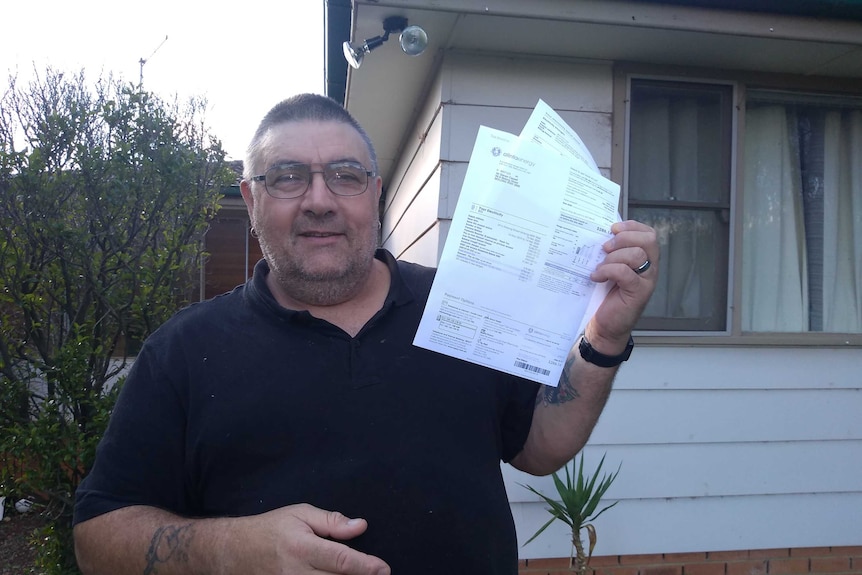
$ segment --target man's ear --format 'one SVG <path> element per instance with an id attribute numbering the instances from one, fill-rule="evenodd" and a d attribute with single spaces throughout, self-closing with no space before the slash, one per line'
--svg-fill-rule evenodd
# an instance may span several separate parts
<path id="1" fill-rule="evenodd" d="M 382 191 L 382 179 L 378 174 L 374 179 L 376 190 L 376 195 L 375 200 L 379 203 L 381 197 Z"/>
<path id="2" fill-rule="evenodd" d="M 242 180 L 240 183 L 240 188 L 241 194 L 246 205 L 250 220 L 253 227 L 254 223 L 254 196 L 251 187 L 251 183 L 247 180 Z"/>

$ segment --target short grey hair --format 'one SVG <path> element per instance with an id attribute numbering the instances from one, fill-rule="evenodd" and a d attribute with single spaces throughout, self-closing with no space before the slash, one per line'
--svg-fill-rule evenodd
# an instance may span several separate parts
<path id="1" fill-rule="evenodd" d="M 269 130 L 278 125 L 289 122 L 299 121 L 338 122 L 348 124 L 358 132 L 367 146 L 372 165 L 371 170 L 374 174 L 378 174 L 378 166 L 376 152 L 369 136 L 356 120 L 344 107 L 334 100 L 328 97 L 316 94 L 304 93 L 289 98 L 275 105 L 264 117 L 257 129 L 247 149 L 243 172 L 244 179 L 248 180 L 262 171 L 263 167 L 257 165 L 264 137 Z"/>

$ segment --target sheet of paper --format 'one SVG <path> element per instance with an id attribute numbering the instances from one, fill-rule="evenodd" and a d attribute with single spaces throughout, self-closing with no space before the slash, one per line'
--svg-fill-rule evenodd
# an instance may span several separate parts
<path id="1" fill-rule="evenodd" d="M 603 178 L 579 158 L 526 138 L 481 126 L 432 289 L 414 341 L 415 345 L 556 387 L 568 352 L 581 331 L 595 286 L 588 276 L 604 256 L 601 247 L 617 217 L 619 186 Z"/>
<path id="2" fill-rule="evenodd" d="M 577 133 L 546 103 L 540 99 L 530 117 L 522 130 L 520 137 L 554 150 L 563 156 L 575 158 L 583 162 L 591 168 L 595 173 L 600 174 L 600 171 L 587 147 Z"/>
<path id="3" fill-rule="evenodd" d="M 563 120 L 561 116 L 540 98 L 530 117 L 521 132 L 520 138 L 529 140 L 542 146 L 556 151 L 564 156 L 576 159 L 583 162 L 597 174 L 601 173 L 592 155 L 578 134 Z M 612 281 L 596 285 L 577 333 L 582 333 L 586 325 L 614 285 Z M 617 211 L 616 221 L 622 221 Z"/>

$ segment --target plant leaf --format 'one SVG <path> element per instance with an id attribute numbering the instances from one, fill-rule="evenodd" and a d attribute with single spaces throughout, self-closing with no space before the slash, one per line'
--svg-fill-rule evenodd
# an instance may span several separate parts
<path id="1" fill-rule="evenodd" d="M 603 507 L 599 512 L 595 512 L 605 494 L 620 472 L 621 462 L 615 473 L 602 475 L 602 470 L 606 454 L 601 459 L 593 473 L 584 474 L 584 457 L 582 453 L 579 462 L 575 456 L 572 461 L 572 469 L 565 465 L 565 481 L 558 472 L 552 474 L 559 501 L 545 495 L 529 485 L 520 485 L 542 499 L 549 506 L 547 510 L 552 516 L 524 545 L 531 542 L 555 520 L 563 521 L 570 527 L 573 539 L 580 536 L 581 529 L 587 529 L 590 540 L 589 553 L 591 557 L 597 539 L 594 526 L 586 521 L 593 521 L 603 513 L 617 504 L 618 501 Z"/>
<path id="2" fill-rule="evenodd" d="M 556 517 L 553 517 L 547 521 L 534 535 L 523 544 L 524 547 L 531 542 L 539 536 L 546 528 L 552 524 Z"/>
<path id="3" fill-rule="evenodd" d="M 591 523 L 584 526 L 588 533 L 589 543 L 589 549 L 587 558 L 586 562 L 588 566 L 590 561 L 597 541 L 597 536 L 595 527 Z"/>

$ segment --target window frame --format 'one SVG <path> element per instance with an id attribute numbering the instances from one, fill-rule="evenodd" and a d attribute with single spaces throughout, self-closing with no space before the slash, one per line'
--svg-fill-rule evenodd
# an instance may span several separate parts
<path id="1" fill-rule="evenodd" d="M 732 255 L 734 220 L 735 177 L 736 169 L 734 148 L 738 123 L 738 113 L 733 103 L 737 98 L 736 93 L 737 85 L 732 82 L 703 81 L 688 79 L 645 76 L 632 74 L 627 77 L 626 98 L 625 150 L 629 150 L 631 137 L 631 103 L 632 83 L 638 81 L 667 83 L 669 90 L 685 90 L 690 85 L 721 86 L 730 89 L 728 106 L 729 118 L 729 133 L 724 135 L 727 139 L 727 168 L 731 172 L 727 175 L 728 195 L 728 203 L 712 204 L 704 202 L 677 201 L 673 202 L 640 199 L 630 200 L 628 177 L 624 178 L 621 193 L 624 200 L 624 214 L 627 218 L 629 207 L 681 209 L 711 211 L 727 211 L 727 243 L 719 255 L 726 268 L 726 279 L 724 287 L 724 329 L 695 329 L 702 320 L 695 318 L 656 318 L 649 321 L 655 328 L 640 329 L 638 333 L 673 334 L 689 334 L 693 332 L 706 335 L 714 335 L 727 334 L 732 321 L 730 299 L 732 284 Z M 626 152 L 624 160 L 624 174 L 628 176 L 630 168 L 630 155 Z M 720 288 L 722 283 L 716 282 L 716 288 Z M 684 326 L 693 326 L 689 330 Z"/>
<path id="2" fill-rule="evenodd" d="M 628 162 L 631 79 L 675 82 L 732 85 L 734 98 L 731 150 L 731 218 L 728 251 L 728 283 L 727 302 L 728 310 L 726 330 L 717 332 L 636 330 L 636 336 L 647 336 L 645 341 L 649 344 L 784 346 L 862 347 L 862 334 L 811 332 L 745 332 L 741 331 L 742 259 L 742 212 L 744 201 L 742 154 L 744 150 L 746 99 L 748 90 L 777 90 L 799 94 L 862 97 L 862 79 L 788 75 L 760 72 L 716 70 L 686 67 L 662 66 L 621 62 L 614 65 L 613 80 L 612 156 L 611 179 L 621 184 L 621 212 L 625 220 L 628 213 Z"/>

